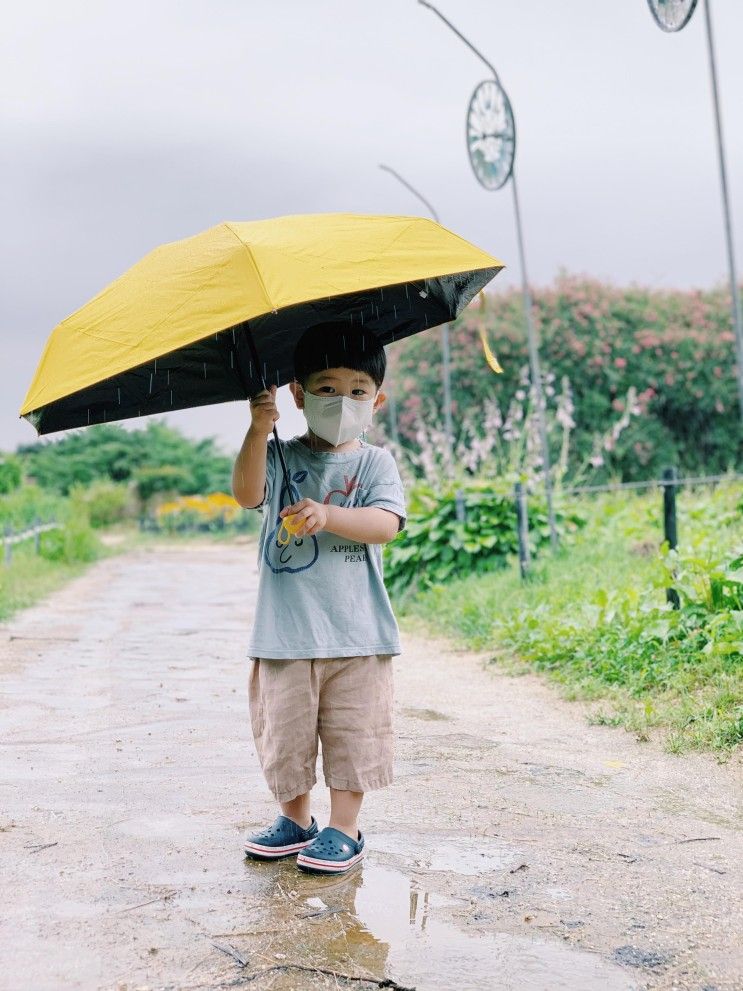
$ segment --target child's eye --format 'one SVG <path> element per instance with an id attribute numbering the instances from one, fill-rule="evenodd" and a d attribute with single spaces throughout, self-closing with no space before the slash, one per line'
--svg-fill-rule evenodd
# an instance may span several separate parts
<path id="1" fill-rule="evenodd" d="M 357 389 L 353 389 L 353 395 L 355 396 L 362 397 L 366 396 L 366 390 L 361 388 Z"/>
<path id="2" fill-rule="evenodd" d="M 325 386 L 320 387 L 320 392 L 323 393 L 334 393 L 335 391 L 334 387 L 327 385 Z"/>

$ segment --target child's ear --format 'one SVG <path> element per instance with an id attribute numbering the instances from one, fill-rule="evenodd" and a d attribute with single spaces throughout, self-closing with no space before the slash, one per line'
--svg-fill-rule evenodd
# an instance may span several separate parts
<path id="1" fill-rule="evenodd" d="M 375 399 L 373 410 L 375 412 L 384 404 L 387 398 L 386 394 L 380 389 Z"/>
<path id="2" fill-rule="evenodd" d="M 295 403 L 298 409 L 304 409 L 304 391 L 302 385 L 297 381 L 295 380 L 289 383 L 289 388 L 294 398 Z"/>

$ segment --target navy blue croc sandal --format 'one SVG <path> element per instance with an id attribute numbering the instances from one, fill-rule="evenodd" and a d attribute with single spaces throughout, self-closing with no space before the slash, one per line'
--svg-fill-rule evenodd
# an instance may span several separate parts
<path id="1" fill-rule="evenodd" d="M 307 873 L 325 875 L 337 875 L 348 871 L 360 863 L 364 855 L 364 837 L 360 831 L 356 841 L 344 833 L 332 827 L 326 827 L 318 835 L 297 857 L 297 867 Z"/>
<path id="2" fill-rule="evenodd" d="M 309 829 L 305 830 L 287 816 L 279 815 L 271 826 L 261 832 L 252 834 L 246 838 L 244 847 L 246 856 L 253 859 L 262 860 L 274 860 L 295 855 L 309 845 L 318 835 L 318 824 L 313 816 Z"/>

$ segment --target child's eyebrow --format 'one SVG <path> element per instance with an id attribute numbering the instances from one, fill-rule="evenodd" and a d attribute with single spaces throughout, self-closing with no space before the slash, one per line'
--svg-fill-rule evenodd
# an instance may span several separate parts
<path id="1" fill-rule="evenodd" d="M 316 380 L 318 383 L 326 381 L 344 381 L 344 376 L 338 375 L 330 371 L 317 372 L 317 378 Z M 358 377 L 354 381 L 354 385 L 357 386 L 363 385 L 370 386 L 373 384 L 373 380 L 368 376 L 363 373 L 359 373 Z"/>

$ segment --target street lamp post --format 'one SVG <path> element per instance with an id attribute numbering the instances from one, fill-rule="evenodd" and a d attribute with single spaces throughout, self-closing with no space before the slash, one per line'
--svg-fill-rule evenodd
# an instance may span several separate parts
<path id="1" fill-rule="evenodd" d="M 710 10 L 710 0 L 704 0 L 706 34 L 714 112 L 720 180 L 730 285 L 732 317 L 735 336 L 735 346 L 737 362 L 737 384 L 741 422 L 743 422 L 743 313 L 739 288 L 737 280 L 726 166 L 719 101 L 716 61 Z M 683 29 L 691 19 L 697 4 L 697 0 L 648 0 L 648 4 L 657 25 L 666 32 L 675 33 Z"/>
<path id="2" fill-rule="evenodd" d="M 447 471 L 451 475 L 453 468 L 453 449 L 454 437 L 452 411 L 451 380 L 450 341 L 449 326 L 447 322 L 441 326 L 442 373 L 445 436 L 446 440 L 446 457 Z M 439 215 L 432 205 L 418 190 L 394 169 L 384 164 L 380 164 L 380 168 L 388 172 L 392 175 L 421 201 L 436 222 L 440 223 Z"/>
<path id="3" fill-rule="evenodd" d="M 509 101 L 494 67 L 476 47 L 428 0 L 417 0 L 421 4 L 434 12 L 439 18 L 485 65 L 492 75 L 492 80 L 479 85 L 471 101 L 468 122 L 481 109 L 484 117 L 501 116 L 508 123 L 504 132 L 491 133 L 487 123 L 478 139 L 482 147 L 479 157 L 470 150 L 470 158 L 478 181 L 486 188 L 495 190 L 501 188 L 510 178 L 513 195 L 514 210 L 522 279 L 522 288 L 532 384 L 535 395 L 551 544 L 554 550 L 558 545 L 558 540 L 552 493 L 551 468 L 546 422 L 546 407 L 542 382 L 539 351 L 533 319 L 533 306 L 527 275 L 523 234 L 514 166 L 515 150 L 515 126 Z M 487 144 L 504 140 L 505 155 L 501 156 L 501 163 L 507 163 L 489 180 L 486 173 L 488 161 Z M 482 106 L 478 108 L 477 97 L 483 92 Z M 494 93 L 487 93 L 495 84 Z"/>
<path id="4" fill-rule="evenodd" d="M 731 217 L 728 190 L 718 91 L 716 66 L 709 0 L 705 0 L 704 4 L 708 50 L 714 107 L 719 168 L 725 227 L 730 284 L 732 300 L 732 312 L 735 334 L 738 370 L 737 380 L 741 422 L 743 422 L 743 315 L 741 309 L 741 300 L 736 274 Z"/>

